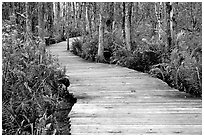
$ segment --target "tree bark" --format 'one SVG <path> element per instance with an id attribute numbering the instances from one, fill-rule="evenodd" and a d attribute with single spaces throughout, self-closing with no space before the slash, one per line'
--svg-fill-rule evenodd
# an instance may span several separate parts
<path id="1" fill-rule="evenodd" d="M 89 3 L 86 5 L 86 23 L 87 21 L 86 25 L 87 23 L 86 29 L 89 34 L 93 33 L 92 32 L 91 21 L 90 13 L 90 9 L 91 7 Z"/>
<path id="2" fill-rule="evenodd" d="M 39 36 L 40 38 L 42 43 L 44 43 L 45 42 L 44 37 L 44 3 L 40 2 L 38 4 L 38 20 L 39 32 L 38 30 Z"/>
<path id="3" fill-rule="evenodd" d="M 54 16 L 55 14 L 54 18 L 55 24 L 54 22 L 55 26 L 55 33 L 56 37 L 55 38 L 57 42 L 61 41 L 63 36 L 63 27 L 61 26 L 62 24 L 62 20 L 61 22 L 62 17 L 60 13 L 61 13 L 61 9 L 60 2 L 55 2 L 54 6 L 55 4 Z"/>
<path id="4" fill-rule="evenodd" d="M 98 31 L 97 16 L 97 3 L 95 1 L 94 3 L 93 6 L 94 4 L 93 8 L 94 16 L 93 15 L 94 19 L 93 18 L 94 21 L 94 25 L 93 29 L 94 33 L 96 31 Z"/>
<path id="5" fill-rule="evenodd" d="M 54 22 L 53 17 L 53 13 L 54 15 L 53 8 L 53 3 L 51 2 L 47 2 L 48 14 L 47 12 L 48 16 L 48 29 L 49 37 L 52 38 L 54 37 L 53 34 L 54 27 L 53 20 Z"/>
<path id="6" fill-rule="evenodd" d="M 26 10 L 26 31 L 28 35 L 31 31 L 31 26 L 30 19 L 29 8 L 29 4 L 27 1 L 25 6 Z"/>
<path id="7" fill-rule="evenodd" d="M 73 27 L 76 28 L 76 15 L 75 2 L 72 2 L 73 15 Z"/>
<path id="8" fill-rule="evenodd" d="M 171 25 L 172 25 L 171 20 L 171 16 L 170 16 L 172 13 L 171 14 L 172 10 L 172 6 L 170 2 L 166 2 L 165 5 L 166 3 L 166 25 L 167 23 L 166 28 L 166 32 L 167 38 L 166 45 L 167 53 L 171 53 L 170 52 L 172 45 L 172 39 L 171 34 L 173 30 L 170 29 L 173 29 Z"/>
<path id="9" fill-rule="evenodd" d="M 86 35 L 86 4 L 87 3 L 83 2 L 82 13 L 82 25 L 83 31 L 82 40 L 84 43 L 84 38 Z"/>
<path id="10" fill-rule="evenodd" d="M 127 9 L 126 7 L 127 11 L 126 9 L 125 22 L 125 32 L 126 36 L 125 34 L 126 41 L 126 45 L 128 51 L 129 50 L 130 52 L 131 48 L 131 21 L 132 7 L 132 3 L 130 2 L 128 3 L 127 4 Z"/>
<path id="11" fill-rule="evenodd" d="M 70 3 L 68 2 L 66 2 L 66 38 L 67 46 L 67 50 L 70 50 L 69 46 L 70 48 L 69 43 L 69 21 L 70 7 Z"/>
<path id="12" fill-rule="evenodd" d="M 97 62 L 104 62 L 104 54 L 103 56 L 104 50 L 104 23 L 105 25 L 103 14 L 103 3 L 100 3 L 100 16 L 99 14 L 100 18 L 99 31 L 99 42 L 98 49 Z"/>
<path id="13" fill-rule="evenodd" d="M 126 37 L 125 30 L 125 21 L 126 17 L 125 19 L 126 12 L 125 3 L 124 1 L 122 4 L 123 10 L 122 14 L 123 12 L 122 17 L 123 15 L 122 20 L 122 30 L 123 42 L 125 42 L 125 35 Z"/>
<path id="14" fill-rule="evenodd" d="M 45 12 L 44 8 L 44 4 L 43 2 L 39 2 L 38 5 L 38 25 L 39 29 L 38 31 L 40 39 L 40 43 L 39 45 L 41 49 L 41 55 L 39 59 L 40 64 L 42 62 L 44 62 L 45 54 L 45 44 L 44 31 L 45 27 L 44 29 L 44 10 Z"/>
<path id="15" fill-rule="evenodd" d="M 110 2 L 109 4 L 108 2 L 108 13 L 109 11 L 108 15 L 109 13 L 108 17 L 109 16 L 106 22 L 107 28 L 108 31 L 111 32 L 112 32 L 113 28 L 114 16 L 114 2 Z"/>
<path id="16" fill-rule="evenodd" d="M 160 2 L 156 2 L 155 5 L 155 14 L 157 19 L 158 25 L 157 29 L 158 33 L 158 38 L 161 43 L 162 38 L 162 34 L 160 33 L 162 33 L 161 22 L 161 3 Z"/>
<path id="17" fill-rule="evenodd" d="M 173 6 L 173 2 L 170 2 L 171 7 L 170 16 L 170 25 L 171 39 L 171 46 L 175 45 L 174 44 L 174 29 L 173 28 L 174 24 L 173 19 L 174 13 Z"/>

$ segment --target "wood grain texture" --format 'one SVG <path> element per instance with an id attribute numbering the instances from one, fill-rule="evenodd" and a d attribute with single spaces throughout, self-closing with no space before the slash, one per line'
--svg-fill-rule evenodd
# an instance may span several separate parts
<path id="1" fill-rule="evenodd" d="M 57 55 L 62 66 L 66 66 L 67 70 L 67 74 L 70 78 L 71 84 L 69 88 L 70 92 L 74 94 L 77 98 L 77 102 L 73 107 L 69 115 L 71 122 L 71 134 L 75 135 L 102 134 L 110 134 L 133 135 L 150 134 L 171 135 L 175 134 L 196 135 L 202 135 L 202 102 L 201 98 L 194 98 L 190 95 L 169 87 L 167 84 L 160 80 L 152 77 L 147 74 L 138 72 L 127 68 L 114 65 L 88 62 L 74 55 L 66 50 L 66 42 L 62 42 L 46 48 L 56 55 Z M 73 42 L 71 38 L 69 42 Z"/>

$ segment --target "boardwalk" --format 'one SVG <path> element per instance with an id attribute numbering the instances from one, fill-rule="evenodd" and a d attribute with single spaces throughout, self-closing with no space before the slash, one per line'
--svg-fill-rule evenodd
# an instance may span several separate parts
<path id="1" fill-rule="evenodd" d="M 71 134 L 75 135 L 78 134 L 123 134 L 127 135 L 132 134 L 140 135 L 141 134 L 160 134 L 164 135 L 181 134 L 195 134 L 202 135 L 202 100 L 197 98 L 190 97 L 190 95 L 183 93 L 171 88 L 159 79 L 153 78 L 147 74 L 138 72 L 127 68 L 114 65 L 88 62 L 74 55 L 66 50 L 66 42 L 62 42 L 50 47 L 49 48 L 53 54 L 58 55 L 60 63 L 67 68 L 67 73 L 70 77 L 71 85 L 69 90 L 77 97 L 78 101 L 73 107 L 69 115 L 71 122 Z"/>

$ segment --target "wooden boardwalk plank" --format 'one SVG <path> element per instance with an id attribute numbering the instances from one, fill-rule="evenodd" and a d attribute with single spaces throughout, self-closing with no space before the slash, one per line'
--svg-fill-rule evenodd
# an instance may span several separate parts
<path id="1" fill-rule="evenodd" d="M 202 102 L 201 98 L 194 98 L 190 95 L 169 87 L 167 84 L 160 80 L 152 77 L 147 74 L 138 72 L 127 68 L 114 65 L 88 62 L 74 55 L 66 50 L 66 42 L 63 42 L 53 45 L 47 48 L 54 54 L 57 55 L 61 64 L 67 68 L 67 75 L 70 77 L 71 85 L 68 89 L 78 98 L 77 102 L 73 107 L 69 115 L 71 122 L 71 134 L 75 135 L 102 134 L 118 134 L 125 135 L 134 134 L 138 135 L 143 134 L 154 134 L 171 135 L 175 134 L 196 135 L 202 135 Z"/>

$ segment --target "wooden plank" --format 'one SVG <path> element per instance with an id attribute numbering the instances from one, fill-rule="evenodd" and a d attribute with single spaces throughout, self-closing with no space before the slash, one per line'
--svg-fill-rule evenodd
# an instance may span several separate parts
<path id="1" fill-rule="evenodd" d="M 103 112 L 105 113 L 85 113 L 85 112 L 83 113 L 73 112 L 69 114 L 69 117 L 74 118 L 84 118 L 88 117 L 95 118 L 102 118 L 100 117 L 105 118 L 103 117 L 110 118 L 117 118 L 119 119 L 125 117 L 128 119 L 129 118 L 167 118 L 171 117 L 175 119 L 178 117 L 184 117 L 186 120 L 186 118 L 190 119 L 188 118 L 193 118 L 200 119 L 200 121 L 202 121 L 201 119 L 202 115 L 199 113 L 176 113 L 178 112 L 174 113 L 132 113 L 124 112 L 125 111 L 118 113 Z"/>
<path id="2" fill-rule="evenodd" d="M 202 126 L 200 125 L 141 125 L 143 126 L 139 125 L 74 125 L 72 124 L 71 128 L 71 132 L 73 135 L 77 135 L 98 134 L 109 134 L 113 135 L 111 134 L 135 135 L 196 135 L 201 135 L 202 133 Z"/>
<path id="3" fill-rule="evenodd" d="M 84 117 L 72 118 L 71 120 L 71 124 L 73 123 L 76 125 L 92 125 L 96 124 L 105 125 L 133 125 L 134 122 L 134 125 L 155 125 L 156 122 L 158 126 L 159 125 L 200 125 L 203 123 L 200 120 L 201 117 L 194 117 L 190 116 L 188 121 L 186 118 L 182 116 L 179 117 L 179 115 L 175 120 L 175 115 L 166 115 L 166 117 L 138 117 L 140 118 L 134 117 L 122 117 L 118 118 L 110 117 Z"/>
<path id="4" fill-rule="evenodd" d="M 59 60 L 62 65 L 67 67 L 67 72 L 66 74 L 70 76 L 71 85 L 68 90 L 77 97 L 77 102 L 73 107 L 69 115 L 71 123 L 71 132 L 73 135 L 77 134 L 81 135 L 100 134 L 108 134 L 115 135 L 113 134 L 132 135 L 148 134 L 171 135 L 175 134 L 194 135 L 202 135 L 202 98 L 194 98 L 190 95 L 169 87 L 166 83 L 159 79 L 154 78 L 147 74 L 138 72 L 127 68 L 114 65 L 98 63 L 93 63 L 84 60 L 66 51 L 66 43 L 63 42 L 50 47 L 49 48 L 54 54 L 58 54 Z"/>

